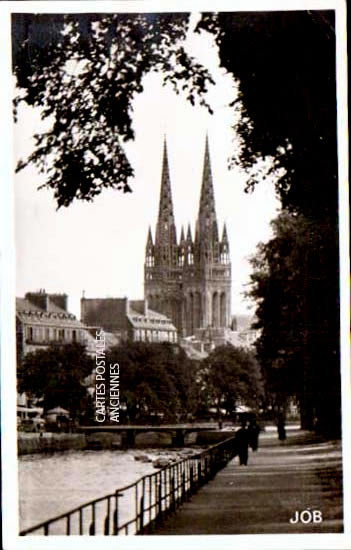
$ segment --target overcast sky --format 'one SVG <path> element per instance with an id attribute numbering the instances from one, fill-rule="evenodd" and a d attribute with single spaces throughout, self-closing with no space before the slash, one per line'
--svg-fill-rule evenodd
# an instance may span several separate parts
<path id="1" fill-rule="evenodd" d="M 50 292 L 64 292 L 68 294 L 70 311 L 80 317 L 79 301 L 84 289 L 86 297 L 143 297 L 143 267 L 147 231 L 150 223 L 154 235 L 158 209 L 162 159 L 162 145 L 164 134 L 167 139 L 174 210 L 179 239 L 181 224 L 191 223 L 193 233 L 198 212 L 206 132 L 208 134 L 217 214 L 220 232 L 226 220 L 230 245 L 232 268 L 232 313 L 247 313 L 248 305 L 242 294 L 249 279 L 250 267 L 247 260 L 254 252 L 258 242 L 267 240 L 271 235 L 269 221 L 276 216 L 279 205 L 274 193 L 273 182 L 260 184 L 253 194 L 244 194 L 245 176 L 238 167 L 228 171 L 228 158 L 236 138 L 231 128 L 233 121 L 233 110 L 226 105 L 235 98 L 236 88 L 231 78 L 218 68 L 218 58 L 215 46 L 207 34 L 189 36 L 188 43 L 189 50 L 210 67 L 216 78 L 216 85 L 210 92 L 210 101 L 215 113 L 211 116 L 203 107 L 193 107 L 169 88 L 162 87 L 159 74 L 151 74 L 145 78 L 144 92 L 135 99 L 133 117 L 136 139 L 127 146 L 128 156 L 136 175 L 129 183 L 134 193 L 122 194 L 116 190 L 106 190 L 91 203 L 75 202 L 69 207 L 56 211 L 56 204 L 50 191 L 35 189 L 45 180 L 32 168 L 27 168 L 15 176 L 15 220 L 17 263 L 16 291 L 18 296 L 43 288 Z M 15 130 L 15 159 L 23 158 L 32 151 L 33 144 L 31 136 L 38 131 L 41 123 L 38 111 L 23 106 Z"/>

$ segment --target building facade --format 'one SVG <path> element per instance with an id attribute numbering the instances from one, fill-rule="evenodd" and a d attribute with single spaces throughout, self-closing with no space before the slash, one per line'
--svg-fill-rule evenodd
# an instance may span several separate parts
<path id="1" fill-rule="evenodd" d="M 63 344 L 77 342 L 84 344 L 86 340 L 86 327 L 76 319 L 76 317 L 67 310 L 67 294 L 48 294 L 44 289 L 37 292 L 27 292 L 24 298 L 16 298 L 16 327 L 17 357 L 20 362 L 26 354 L 46 347 L 52 343 Z"/>
<path id="2" fill-rule="evenodd" d="M 156 312 L 149 308 L 146 300 L 130 300 L 127 298 L 87 298 L 83 297 L 81 300 L 81 316 L 82 322 L 92 328 L 101 329 L 116 336 L 121 340 L 130 341 L 165 342 L 177 343 L 177 330 L 171 320 L 161 313 Z"/>
<path id="3" fill-rule="evenodd" d="M 150 227 L 147 239 L 144 272 L 144 294 L 151 308 L 162 313 L 171 319 L 182 337 L 192 335 L 199 330 L 229 328 L 231 323 L 231 267 L 227 231 L 224 225 L 221 239 L 219 236 L 209 152 L 208 138 L 206 140 L 202 184 L 198 217 L 196 221 L 194 240 L 189 225 L 186 234 L 183 227 L 178 241 L 174 215 L 166 143 L 164 145 L 159 211 L 154 242 Z"/>

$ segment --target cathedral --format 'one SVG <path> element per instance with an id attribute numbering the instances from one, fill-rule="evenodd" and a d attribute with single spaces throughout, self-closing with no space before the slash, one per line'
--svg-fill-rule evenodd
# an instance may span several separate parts
<path id="1" fill-rule="evenodd" d="M 159 209 L 154 242 L 150 227 L 147 238 L 144 272 L 144 287 L 145 297 L 150 308 L 163 314 L 170 318 L 176 327 L 180 337 L 190 336 L 205 330 L 212 330 L 218 333 L 230 327 L 231 321 L 231 267 L 226 226 L 223 227 L 222 238 L 219 237 L 209 151 L 208 139 L 206 138 L 202 183 L 198 216 L 195 227 L 194 240 L 189 225 L 185 234 L 183 226 L 178 241 L 173 209 L 172 196 L 166 142 L 164 146 Z"/>

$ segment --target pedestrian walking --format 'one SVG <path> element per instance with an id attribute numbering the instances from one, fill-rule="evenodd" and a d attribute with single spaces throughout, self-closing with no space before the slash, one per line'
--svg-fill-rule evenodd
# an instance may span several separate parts
<path id="1" fill-rule="evenodd" d="M 248 461 L 249 434 L 246 425 L 246 421 L 242 421 L 241 427 L 236 433 L 236 440 L 239 458 L 240 465 L 247 465 Z"/>
<path id="2" fill-rule="evenodd" d="M 278 437 L 280 441 L 284 441 L 286 439 L 286 435 L 285 422 L 283 417 L 281 416 L 280 415 L 277 425 Z"/>
<path id="3" fill-rule="evenodd" d="M 248 437 L 249 445 L 254 452 L 258 449 L 258 442 L 260 430 L 260 428 L 255 418 L 254 418 L 249 422 L 248 429 Z"/>

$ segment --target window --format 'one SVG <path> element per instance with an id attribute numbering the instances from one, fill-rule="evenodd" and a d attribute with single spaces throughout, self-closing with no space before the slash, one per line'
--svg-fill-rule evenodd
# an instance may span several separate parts
<path id="1" fill-rule="evenodd" d="M 223 252 L 220 256 L 220 263 L 223 264 L 228 264 L 229 262 L 229 256 L 227 252 Z"/>
<path id="2" fill-rule="evenodd" d="M 185 258 L 184 249 L 183 250 L 182 248 L 181 253 L 179 257 L 179 266 L 184 266 L 184 262 Z"/>
<path id="3" fill-rule="evenodd" d="M 191 246 L 188 246 L 187 253 L 187 260 L 189 265 L 193 265 L 194 261 L 194 257 L 191 249 Z"/>
<path id="4" fill-rule="evenodd" d="M 77 341 L 77 332 L 76 330 L 72 330 L 72 341 L 75 342 Z"/>

